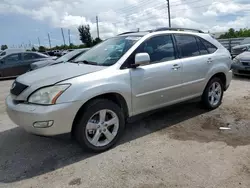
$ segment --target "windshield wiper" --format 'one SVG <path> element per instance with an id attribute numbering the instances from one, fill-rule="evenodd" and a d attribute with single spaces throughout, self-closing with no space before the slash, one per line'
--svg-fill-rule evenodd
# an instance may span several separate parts
<path id="1" fill-rule="evenodd" d="M 84 60 L 82 61 L 77 61 L 74 63 L 80 63 L 92 65 L 99 65 L 97 64 L 99 63 L 90 61 Z"/>

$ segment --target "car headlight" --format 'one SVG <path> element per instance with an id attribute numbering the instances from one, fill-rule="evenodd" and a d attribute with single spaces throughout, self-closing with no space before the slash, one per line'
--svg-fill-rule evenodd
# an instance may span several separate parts
<path id="1" fill-rule="evenodd" d="M 46 105 L 55 104 L 57 99 L 58 99 L 61 94 L 71 85 L 69 84 L 65 84 L 63 85 L 59 85 L 51 86 L 43 88 L 40 89 L 36 91 L 32 94 L 31 95 L 28 99 L 28 101 L 29 103 L 42 104 Z"/>
<path id="2" fill-rule="evenodd" d="M 240 64 L 240 60 L 236 58 L 234 58 L 233 61 L 234 64 Z"/>

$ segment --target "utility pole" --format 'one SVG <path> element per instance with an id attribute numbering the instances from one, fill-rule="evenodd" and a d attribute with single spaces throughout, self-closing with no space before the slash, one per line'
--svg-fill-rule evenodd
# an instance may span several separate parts
<path id="1" fill-rule="evenodd" d="M 63 32 L 63 28 L 61 28 L 62 35 L 64 44 L 64 47 L 66 45 L 65 42 L 64 33 Z"/>
<path id="2" fill-rule="evenodd" d="M 69 46 L 71 43 L 71 38 L 70 33 L 70 29 L 68 29 L 68 33 L 69 41 Z"/>
<path id="3" fill-rule="evenodd" d="M 38 40 L 39 48 L 41 46 L 40 43 L 40 38 L 38 36 Z"/>
<path id="4" fill-rule="evenodd" d="M 97 34 L 98 40 L 100 38 L 99 35 L 99 22 L 98 24 L 99 20 L 98 22 L 98 16 L 96 16 L 96 20 L 97 28 Z"/>
<path id="5" fill-rule="evenodd" d="M 166 0 L 167 2 L 168 10 L 168 14 L 169 26 L 171 29 L 171 22 L 170 9 L 170 0 Z"/>
<path id="6" fill-rule="evenodd" d="M 30 39 L 29 42 L 29 47 L 31 48 L 32 45 Z"/>
<path id="7" fill-rule="evenodd" d="M 51 42 L 49 33 L 48 32 L 48 38 L 50 47 L 51 49 Z"/>

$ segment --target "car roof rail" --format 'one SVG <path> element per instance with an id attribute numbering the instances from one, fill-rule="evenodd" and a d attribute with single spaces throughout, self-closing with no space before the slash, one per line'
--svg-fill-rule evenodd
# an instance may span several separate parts
<path id="1" fill-rule="evenodd" d="M 134 33 L 138 33 L 138 31 L 128 31 L 130 32 L 126 32 L 119 34 L 118 35 L 118 36 L 126 34 Z"/>
<path id="2" fill-rule="evenodd" d="M 159 28 L 152 31 L 154 32 L 159 31 L 169 31 L 167 30 L 172 31 L 191 31 L 200 33 L 204 33 L 202 30 L 189 28 L 178 28 L 172 27 L 174 28 L 170 27 L 172 28 L 168 27 L 161 27 L 163 28 Z"/>

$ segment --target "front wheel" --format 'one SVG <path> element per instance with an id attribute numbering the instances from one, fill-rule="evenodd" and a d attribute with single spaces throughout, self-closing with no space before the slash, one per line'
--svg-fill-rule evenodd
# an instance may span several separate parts
<path id="1" fill-rule="evenodd" d="M 98 99 L 91 102 L 86 106 L 85 110 L 82 115 L 82 117 L 77 123 L 75 131 L 75 135 L 77 140 L 83 148 L 96 152 L 101 152 L 106 150 L 113 146 L 117 142 L 119 138 L 122 134 L 125 126 L 124 116 L 120 107 L 116 104 L 111 101 L 104 99 Z"/>
<path id="2" fill-rule="evenodd" d="M 223 96 L 224 91 L 223 88 L 224 88 L 222 82 L 220 78 L 215 77 L 210 80 L 205 89 L 202 96 L 202 102 L 205 107 L 205 108 L 213 110 L 214 109 L 218 108 L 221 104 Z"/>

